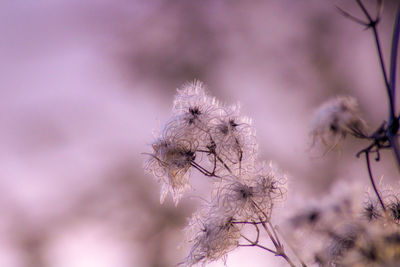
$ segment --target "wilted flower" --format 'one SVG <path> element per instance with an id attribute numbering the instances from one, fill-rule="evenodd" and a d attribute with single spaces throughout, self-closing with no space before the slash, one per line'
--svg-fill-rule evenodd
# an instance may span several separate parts
<path id="1" fill-rule="evenodd" d="M 395 223 L 400 223 L 400 201 L 397 199 L 396 199 L 392 201 L 388 206 L 390 214 Z"/>
<path id="2" fill-rule="evenodd" d="M 177 91 L 173 105 L 173 116 L 186 115 L 185 119 L 187 119 L 188 124 L 193 124 L 200 120 L 204 119 L 208 116 L 215 114 L 219 108 L 219 104 L 217 100 L 207 94 L 205 85 L 201 82 L 197 80 L 186 83 L 179 89 Z"/>
<path id="3" fill-rule="evenodd" d="M 255 216 L 258 221 L 257 213 L 262 217 L 262 213 L 256 207 L 253 199 L 255 195 L 255 188 L 249 184 L 244 183 L 237 180 L 232 181 L 223 183 L 218 189 L 217 198 L 218 205 L 222 207 L 225 213 L 231 216 L 234 215 L 237 220 L 241 220 L 245 221 Z M 266 199 L 267 203 L 271 204 L 270 199 Z M 265 212 L 269 212 L 269 210 Z"/>
<path id="4" fill-rule="evenodd" d="M 217 144 L 215 148 L 217 154 L 223 161 L 226 164 L 238 175 L 240 175 L 240 169 L 246 168 L 249 164 L 253 166 L 258 154 L 258 146 L 256 140 L 255 131 L 250 119 L 239 115 L 240 109 L 238 105 L 235 105 L 225 109 L 224 115 L 215 120 L 210 133 L 213 141 Z"/>
<path id="5" fill-rule="evenodd" d="M 375 208 L 374 212 L 375 212 L 377 216 L 374 216 L 374 219 L 391 219 L 391 221 L 397 224 L 400 224 L 400 205 L 399 194 L 398 189 L 382 184 L 381 185 L 381 197 L 386 209 L 386 213 L 382 208 L 377 199 L 372 197 L 368 200 L 369 206 L 367 205 L 366 209 L 371 208 L 374 206 Z M 388 217 L 382 215 L 390 215 Z"/>
<path id="6" fill-rule="evenodd" d="M 240 232 L 240 228 L 232 222 L 232 217 L 226 216 L 226 214 L 220 212 L 216 206 L 214 206 L 195 213 L 192 217 L 186 230 L 189 241 L 192 245 L 190 252 L 184 263 L 187 266 L 191 266 L 199 263 L 204 264 L 224 258 L 226 254 L 234 249 L 239 245 L 238 241 L 241 235 Z"/>
<path id="7" fill-rule="evenodd" d="M 165 198 L 169 191 L 173 197 L 175 204 L 177 204 L 185 190 L 190 187 L 188 176 L 188 171 L 195 158 L 195 153 L 188 144 L 182 143 L 173 143 L 167 140 L 159 139 L 152 145 L 153 151 L 146 163 L 145 169 L 150 172 L 159 179 L 162 183 L 161 195 L 160 200 L 162 204 Z"/>
<path id="8" fill-rule="evenodd" d="M 358 114 L 358 104 L 355 98 L 347 96 L 337 97 L 326 102 L 320 106 L 316 113 L 312 126 L 312 135 L 314 140 L 313 143 L 318 139 L 328 146 L 334 146 L 343 138 L 348 134 L 358 137 L 365 137 L 365 123 Z"/>
<path id="9" fill-rule="evenodd" d="M 278 198 L 282 198 L 285 191 L 283 181 L 276 178 L 272 172 L 265 172 L 265 168 L 255 172 L 253 168 L 253 172 L 243 173 L 242 176 L 226 178 L 217 188 L 215 195 L 215 200 L 224 212 L 229 216 L 233 216 L 236 220 L 245 221 L 250 221 L 269 220 L 271 215 L 272 209 L 275 202 Z"/>
<path id="10" fill-rule="evenodd" d="M 173 114 L 171 120 L 167 123 L 163 134 L 165 136 L 199 142 L 207 142 L 209 138 L 209 133 L 212 122 L 214 120 L 221 115 L 222 110 L 219 105 L 216 99 L 208 95 L 206 92 L 204 84 L 198 81 L 185 84 L 180 90 L 179 88 L 175 97 L 173 108 Z"/>
<path id="11" fill-rule="evenodd" d="M 364 203 L 362 214 L 368 221 L 373 221 L 379 219 L 382 215 L 381 207 L 379 205 L 377 200 L 369 199 L 368 200 L 366 203 Z"/>

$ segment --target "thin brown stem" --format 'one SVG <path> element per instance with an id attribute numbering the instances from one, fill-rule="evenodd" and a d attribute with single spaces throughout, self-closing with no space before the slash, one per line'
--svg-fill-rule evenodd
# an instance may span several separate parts
<path id="1" fill-rule="evenodd" d="M 257 234 L 256 239 L 257 240 L 253 241 L 242 234 L 241 237 L 246 240 L 250 244 L 241 244 L 238 246 L 256 246 L 268 251 L 276 255 L 277 255 L 277 251 L 275 251 L 259 244 L 260 231 L 257 225 L 257 223 L 253 222 L 255 223 L 252 223 L 256 229 Z"/>
<path id="2" fill-rule="evenodd" d="M 268 251 L 269 252 L 273 253 L 273 254 L 277 255 L 277 252 L 264 246 L 257 243 L 258 244 L 240 244 L 237 246 L 244 247 L 258 247 Z"/>
<path id="3" fill-rule="evenodd" d="M 281 256 L 282 257 L 287 261 L 290 266 L 295 267 L 295 265 L 294 264 L 286 254 L 279 254 L 276 256 Z"/>
<path id="4" fill-rule="evenodd" d="M 254 224 L 258 225 L 259 224 L 265 223 L 268 221 L 257 221 L 253 222 L 245 221 L 233 221 L 230 223 L 235 224 L 251 224 L 255 225 Z"/>
<path id="5" fill-rule="evenodd" d="M 253 224 L 255 228 L 257 233 L 256 240 L 254 241 L 252 241 L 243 235 L 240 235 L 245 239 L 250 243 L 254 244 L 258 244 L 260 235 L 260 231 L 257 225 L 258 224 Z"/>
<path id="6" fill-rule="evenodd" d="M 275 230 L 275 229 L 269 219 L 268 223 L 270 227 L 271 228 L 275 238 L 276 238 L 277 241 L 279 246 L 282 247 L 283 247 Z"/>
<path id="7" fill-rule="evenodd" d="M 291 244 L 287 240 L 280 230 L 278 229 L 275 230 L 281 235 L 279 236 L 282 236 L 285 242 L 289 247 L 292 251 L 295 256 L 299 261 L 300 262 L 302 267 L 307 267 L 306 263 L 303 260 Z"/>
<path id="8" fill-rule="evenodd" d="M 267 220 L 268 226 L 265 222 L 261 224 L 267 233 L 274 245 L 277 250 L 277 252 L 276 256 L 280 256 L 284 258 L 288 263 L 289 265 L 293 267 L 295 266 L 285 252 L 282 244 L 279 239 L 279 238 L 272 225 L 266 213 L 253 201 L 252 200 L 252 204 L 263 214 L 268 221 Z M 273 232 L 272 234 L 270 230 L 269 231 L 268 225 L 270 226 Z M 259 217 L 260 221 L 263 221 L 260 215 Z"/>
<path id="9" fill-rule="evenodd" d="M 221 158 L 217 155 L 216 154 L 217 159 L 222 163 L 226 170 L 229 170 L 227 171 L 231 174 L 233 174 L 233 172 L 231 170 Z"/>
<path id="10" fill-rule="evenodd" d="M 207 170 L 197 163 L 193 161 L 191 162 L 191 166 L 195 168 L 199 171 L 206 176 L 210 177 L 221 178 L 221 177 L 217 175 L 213 172 L 212 173 Z"/>

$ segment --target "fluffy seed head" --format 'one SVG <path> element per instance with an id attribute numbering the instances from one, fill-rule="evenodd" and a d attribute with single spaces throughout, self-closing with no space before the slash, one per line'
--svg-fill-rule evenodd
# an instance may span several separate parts
<path id="1" fill-rule="evenodd" d="M 186 266 L 191 266 L 197 264 L 206 264 L 226 257 L 226 254 L 237 247 L 240 236 L 240 230 L 237 225 L 232 223 L 232 217 L 228 217 L 223 213 L 219 212 L 218 207 L 212 207 L 211 209 L 207 208 L 194 214 L 190 221 L 186 231 L 189 237 L 189 241 L 192 245 L 190 253 L 184 262 Z"/>
<path id="2" fill-rule="evenodd" d="M 189 125 L 197 125 L 199 128 L 206 124 L 215 117 L 219 115 L 221 111 L 220 106 L 217 100 L 206 93 L 205 85 L 199 81 L 194 81 L 186 84 L 183 87 L 177 90 L 177 94 L 175 97 L 173 108 L 173 115 L 179 117 L 182 123 Z"/>
<path id="3" fill-rule="evenodd" d="M 242 173 L 242 176 L 226 178 L 218 187 L 214 195 L 215 201 L 228 216 L 232 216 L 235 220 L 244 221 L 252 220 L 257 221 L 261 219 L 266 220 L 270 218 L 273 206 L 278 199 L 282 198 L 285 192 L 284 181 L 281 179 L 276 178 L 272 172 L 266 172 L 265 168 L 256 172 L 254 168 L 252 172 Z"/>
<path id="4" fill-rule="evenodd" d="M 183 192 L 190 187 L 188 171 L 191 165 L 191 163 L 195 158 L 195 153 L 186 143 L 174 143 L 164 139 L 160 139 L 152 144 L 153 151 L 145 165 L 145 169 L 157 177 L 162 184 L 160 202 L 163 203 L 169 191 L 173 197 L 175 204 L 177 204 L 182 196 Z"/>
<path id="5" fill-rule="evenodd" d="M 316 113 L 312 126 L 312 134 L 314 141 L 318 139 L 328 146 L 334 146 L 343 138 L 348 134 L 351 134 L 357 137 L 365 136 L 365 123 L 358 114 L 358 104 L 355 98 L 347 96 L 343 96 L 341 97 L 337 97 L 326 102 L 320 106 Z"/>
<path id="6" fill-rule="evenodd" d="M 258 154 L 258 145 L 256 140 L 256 136 L 254 128 L 250 119 L 239 115 L 240 107 L 236 105 L 224 109 L 224 115 L 219 117 L 218 119 L 214 121 L 211 130 L 211 134 L 215 143 L 217 144 L 216 151 L 221 159 L 234 171 L 236 171 L 235 174 L 239 175 L 238 169 L 242 169 L 249 166 L 253 166 Z M 221 165 L 222 169 L 224 169 Z"/>

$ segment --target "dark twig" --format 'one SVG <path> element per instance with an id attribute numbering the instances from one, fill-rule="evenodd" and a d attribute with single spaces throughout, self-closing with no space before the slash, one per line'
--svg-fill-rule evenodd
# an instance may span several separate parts
<path id="1" fill-rule="evenodd" d="M 392 43 L 390 71 L 390 85 L 393 101 L 392 105 L 395 113 L 395 106 L 396 78 L 397 62 L 399 42 L 400 30 L 400 3 L 398 7 L 394 26 L 392 39 Z M 398 164 L 398 168 L 400 168 L 400 151 L 397 133 L 399 129 L 399 119 L 400 118 L 396 117 L 393 112 L 390 116 L 388 132 L 388 136 L 390 144 L 391 145 L 396 159 Z"/>
<path id="2" fill-rule="evenodd" d="M 383 77 L 389 100 L 390 106 L 390 114 L 392 119 L 395 115 L 394 106 L 394 101 L 393 96 L 388 79 L 386 68 L 384 62 L 382 49 L 381 47 L 379 35 L 377 30 L 377 26 L 380 20 L 379 13 L 378 14 L 378 15 L 374 20 L 371 16 L 368 11 L 360 0 L 356 0 L 357 3 L 367 18 L 368 22 L 367 26 L 372 29 L 376 46 L 377 48 L 379 60 Z M 381 0 L 381 6 L 383 2 Z"/>
<path id="3" fill-rule="evenodd" d="M 235 224 L 249 224 L 256 225 L 268 222 L 266 221 L 256 221 L 252 222 L 246 221 L 233 221 L 230 223 Z"/>
<path id="4" fill-rule="evenodd" d="M 380 20 L 380 16 L 383 2 L 378 0 L 377 2 L 379 6 L 378 9 L 378 13 L 375 19 L 371 16 L 369 12 L 364 5 L 361 0 L 355 0 L 358 5 L 367 19 L 367 22 L 364 21 L 355 17 L 342 9 L 338 7 L 337 8 L 343 16 L 351 20 L 368 28 L 371 28 L 373 32 L 375 43 L 377 48 L 379 61 L 387 93 L 389 100 L 390 110 L 390 114 L 391 118 L 395 118 L 394 101 L 392 91 L 389 82 L 384 61 L 379 35 L 377 30 L 377 26 Z"/>
<path id="5" fill-rule="evenodd" d="M 376 186 L 373 176 L 371 168 L 369 156 L 369 152 L 365 152 L 365 156 L 368 172 L 370 180 L 371 183 L 377 197 L 384 212 L 385 211 L 386 213 L 386 208 L 380 195 Z"/>
<path id="6" fill-rule="evenodd" d="M 269 216 L 258 206 L 256 202 L 252 201 L 253 206 L 267 219 L 268 226 L 262 219 L 260 214 L 259 219 L 261 223 L 261 224 L 267 233 L 270 239 L 274 245 L 277 251 L 276 256 L 280 256 L 286 260 L 289 265 L 294 267 L 295 265 L 287 255 L 284 250 L 284 246 L 283 245 L 280 241 L 278 236 L 269 219 Z M 272 231 L 268 229 L 271 227 Z"/>
<path id="7" fill-rule="evenodd" d="M 221 178 L 221 177 L 217 175 L 213 172 L 210 172 L 197 163 L 193 161 L 191 162 L 191 166 L 195 168 L 199 171 L 206 176 L 210 177 Z"/>
<path id="8" fill-rule="evenodd" d="M 335 6 L 337 9 L 344 17 L 349 19 L 352 20 L 352 21 L 364 26 L 367 26 L 367 24 L 363 21 L 352 15 L 346 11 L 341 8 L 337 6 Z"/>
<path id="9" fill-rule="evenodd" d="M 240 244 L 238 245 L 242 247 L 251 246 L 256 246 L 263 249 L 268 251 L 274 254 L 274 255 L 278 255 L 278 252 L 268 248 L 259 244 L 260 231 L 256 222 L 247 222 L 249 223 L 253 225 L 254 225 L 255 228 L 257 233 L 256 240 L 254 241 L 250 240 L 250 239 L 243 235 L 240 236 L 245 240 L 250 243 L 248 244 Z"/>
<path id="10" fill-rule="evenodd" d="M 398 6 L 395 22 L 394 25 L 392 40 L 391 56 L 390 73 L 390 85 L 392 92 L 393 99 L 395 99 L 396 79 L 397 62 L 398 54 L 399 43 L 400 29 L 400 3 Z M 396 103 L 393 103 L 394 109 Z"/>
<path id="11" fill-rule="evenodd" d="M 400 30 L 400 4 L 398 7 L 393 31 L 392 42 L 392 47 L 390 61 L 390 80 L 387 73 L 384 60 L 377 26 L 380 21 L 383 5 L 383 0 L 377 0 L 378 10 L 375 18 L 373 18 L 361 0 L 355 0 L 357 4 L 366 18 L 367 22 L 355 17 L 342 9 L 337 7 L 341 14 L 345 17 L 372 30 L 378 54 L 379 62 L 384 81 L 389 103 L 389 124 L 386 128 L 383 124 L 369 139 L 373 139 L 373 143 L 366 148 L 357 153 L 357 158 L 361 153 L 365 153 L 368 157 L 370 152 L 377 152 L 376 160 L 378 161 L 380 158 L 379 150 L 383 148 L 390 148 L 393 150 L 395 159 L 396 159 L 398 168 L 400 169 L 400 147 L 397 135 L 399 128 L 399 117 L 396 116 L 395 90 L 396 82 L 396 73 L 399 42 Z M 355 136 L 362 138 L 362 136 L 358 136 L 359 132 L 355 132 Z"/>

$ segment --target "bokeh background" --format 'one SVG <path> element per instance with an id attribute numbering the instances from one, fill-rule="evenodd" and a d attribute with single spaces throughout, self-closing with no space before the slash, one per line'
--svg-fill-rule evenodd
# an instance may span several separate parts
<path id="1" fill-rule="evenodd" d="M 310 149 L 310 124 L 314 112 L 320 103 L 334 95 L 351 95 L 359 99 L 361 110 L 372 131 L 386 118 L 387 102 L 371 32 L 339 15 L 335 4 L 361 17 L 354 1 L 288 0 L 251 1 L 221 0 L 84 0 L 39 1 L 2 1 L 0 12 L 0 267 L 130 267 L 134 266 L 155 267 L 174 266 L 184 258 L 188 251 L 182 231 L 188 219 L 199 203 L 198 199 L 186 196 L 176 209 L 170 198 L 161 206 L 159 202 L 159 184 L 143 170 L 144 152 L 150 152 L 152 142 L 168 117 L 176 89 L 188 80 L 199 79 L 208 85 L 209 92 L 225 103 L 241 103 L 243 114 L 253 118 L 260 146 L 260 158 L 277 164 L 288 176 L 288 194 L 286 203 L 279 208 L 288 214 L 307 206 L 308 201 L 325 197 L 338 181 L 363 188 L 367 186 L 367 173 L 365 163 L 353 155 L 366 144 L 352 139 L 345 140 L 340 149 L 322 157 L 324 149 L 317 146 Z M 227 266 L 280 266 L 283 261 L 256 248 L 239 248 L 228 257 Z M 384 183 L 398 189 L 398 174 L 390 152 L 385 152 L 381 162 L 373 165 L 375 175 Z M 386 1 L 380 29 L 385 59 L 388 59 L 396 1 Z M 193 180 L 199 192 L 208 190 L 206 179 L 194 174 Z M 375 10 L 374 1 L 365 1 L 371 10 Z M 286 217 L 276 212 L 277 221 L 284 221 Z M 223 266 L 222 261 L 209 266 Z"/>

